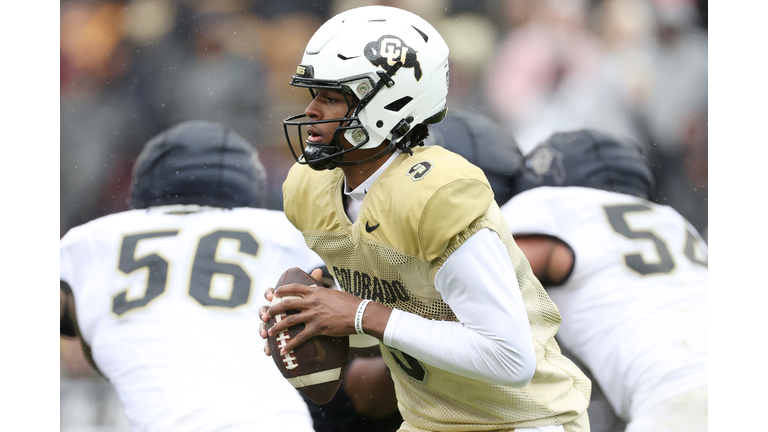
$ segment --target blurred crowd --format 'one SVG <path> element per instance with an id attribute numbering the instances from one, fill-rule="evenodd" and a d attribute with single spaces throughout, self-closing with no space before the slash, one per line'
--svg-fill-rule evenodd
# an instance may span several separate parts
<path id="1" fill-rule="evenodd" d="M 61 2 L 60 53 L 60 232 L 107 214 L 127 210 L 132 165 L 146 139 L 178 122 L 195 119 L 213 120 L 228 125 L 257 147 L 268 174 L 269 208 L 282 209 L 281 184 L 294 160 L 285 143 L 282 119 L 304 111 L 310 94 L 288 85 L 307 40 L 324 21 L 342 10 L 374 3 L 396 6 L 416 13 L 435 25 L 450 47 L 449 109 L 469 109 L 489 115 L 510 129 L 524 153 L 555 131 L 592 127 L 627 135 L 644 145 L 654 166 L 657 184 L 655 201 L 674 207 L 706 237 L 708 222 L 707 199 L 708 166 L 707 137 L 707 0 L 434 0 L 426 2 L 395 0 L 373 2 L 361 0 L 69 0 Z M 107 385 L 86 366 L 76 346 L 62 339 L 62 431 L 68 425 L 101 424 L 127 431 Z M 101 394 L 90 404 L 87 397 Z"/>

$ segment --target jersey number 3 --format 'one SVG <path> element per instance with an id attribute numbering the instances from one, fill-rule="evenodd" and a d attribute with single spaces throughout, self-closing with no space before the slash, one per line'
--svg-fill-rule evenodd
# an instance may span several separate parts
<path id="1" fill-rule="evenodd" d="M 195 254 L 190 275 L 189 294 L 203 306 L 215 306 L 231 308 L 247 303 L 251 289 L 251 279 L 242 267 L 236 264 L 216 261 L 216 252 L 220 239 L 229 239 L 238 240 L 240 244 L 239 252 L 256 256 L 259 246 L 251 234 L 241 231 L 219 230 L 200 238 Z M 136 259 L 135 254 L 138 245 L 141 240 L 154 238 L 176 236 L 179 230 L 138 234 L 124 237 L 120 251 L 118 267 L 121 272 L 128 274 L 144 268 L 148 270 L 146 286 L 143 297 L 128 300 L 128 289 L 119 292 L 113 299 L 112 311 L 119 315 L 136 308 L 145 306 L 164 292 L 167 284 L 169 263 L 164 258 L 155 253 Z M 227 299 L 211 295 L 211 286 L 215 275 L 222 275 L 230 279 L 232 286 L 231 293 Z"/>

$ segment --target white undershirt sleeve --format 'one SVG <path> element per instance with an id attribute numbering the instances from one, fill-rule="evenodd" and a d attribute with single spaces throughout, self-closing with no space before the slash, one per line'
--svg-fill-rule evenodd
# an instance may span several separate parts
<path id="1" fill-rule="evenodd" d="M 530 327 L 520 288 L 506 249 L 497 234 L 487 229 L 482 229 L 471 237 L 451 255 L 436 274 L 435 284 L 443 299 L 455 313 L 459 322 L 429 320 L 414 314 L 395 309 L 390 316 L 383 338 L 384 344 L 404 352 L 430 365 L 467 377 L 513 387 L 524 387 L 534 375 L 536 359 Z"/>

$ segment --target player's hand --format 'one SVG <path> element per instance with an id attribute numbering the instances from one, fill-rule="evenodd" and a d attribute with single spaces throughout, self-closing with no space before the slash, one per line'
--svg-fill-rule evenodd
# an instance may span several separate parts
<path id="1" fill-rule="evenodd" d="M 305 328 L 287 343 L 280 352 L 289 352 L 304 342 L 317 335 L 344 336 L 355 334 L 354 323 L 354 316 L 361 299 L 351 294 L 336 290 L 298 284 L 287 284 L 264 294 L 271 300 L 272 294 L 281 297 L 291 295 L 300 296 L 300 299 L 286 299 L 266 309 L 266 314 L 261 315 L 263 321 L 289 310 L 300 310 L 298 314 L 288 315 L 270 329 L 269 334 L 273 335 L 298 324 L 305 323 Z M 266 337 L 266 331 L 262 331 L 262 337 Z M 262 328 L 266 330 L 265 322 Z M 263 306 L 260 312 L 265 311 Z"/>
<path id="2" fill-rule="evenodd" d="M 259 315 L 262 321 L 259 327 L 259 334 L 264 340 L 265 338 L 264 351 L 267 356 L 271 356 L 271 352 L 268 345 L 267 337 L 266 324 L 269 318 L 268 312 L 269 306 L 265 305 L 260 307 L 259 311 Z M 274 288 L 270 287 L 265 291 L 264 295 L 267 300 L 267 302 L 271 302 L 273 296 Z"/>
<path id="3" fill-rule="evenodd" d="M 266 324 L 270 317 L 268 313 L 269 306 L 265 305 L 260 308 L 259 315 L 262 319 L 262 323 L 260 323 L 259 331 L 260 335 L 265 341 L 264 351 L 267 356 L 271 356 L 271 352 L 267 341 L 266 342 L 267 337 Z M 311 272 L 310 276 L 316 280 L 321 280 L 323 273 L 321 269 L 317 268 Z M 273 295 L 275 288 L 270 287 L 265 291 L 264 296 L 268 303 L 272 301 Z"/>

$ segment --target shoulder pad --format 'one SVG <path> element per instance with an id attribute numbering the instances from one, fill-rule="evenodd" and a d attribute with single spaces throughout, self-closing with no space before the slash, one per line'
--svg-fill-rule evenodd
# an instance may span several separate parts
<path id="1" fill-rule="evenodd" d="M 463 231 L 476 219 L 484 215 L 493 200 L 493 193 L 482 171 L 454 153 L 437 146 L 415 149 L 413 157 L 403 153 L 374 184 L 375 193 L 361 214 L 362 221 L 382 224 L 374 233 L 377 238 L 412 255 L 420 256 L 429 261 L 438 257 L 444 250 L 451 238 Z"/>

